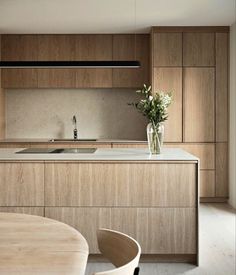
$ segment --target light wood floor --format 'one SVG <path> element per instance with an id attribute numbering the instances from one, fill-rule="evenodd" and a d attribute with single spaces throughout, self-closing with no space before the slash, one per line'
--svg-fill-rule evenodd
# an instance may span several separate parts
<path id="1" fill-rule="evenodd" d="M 215 204 L 201 204 L 200 209 L 200 266 L 198 267 L 188 264 L 144 263 L 140 263 L 141 270 L 140 275 L 172 275 L 176 274 L 199 275 L 236 275 L 236 256 L 235 252 L 236 244 L 236 218 L 235 211 L 230 208 L 227 204 Z M 103 263 L 88 263 L 86 275 L 90 275 L 94 272 L 107 270 L 112 268 L 111 264 Z"/>

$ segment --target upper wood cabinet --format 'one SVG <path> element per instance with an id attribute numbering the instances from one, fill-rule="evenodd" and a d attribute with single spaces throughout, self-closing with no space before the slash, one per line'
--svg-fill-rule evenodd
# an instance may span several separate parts
<path id="1" fill-rule="evenodd" d="M 215 34 L 213 33 L 183 33 L 183 65 L 186 66 L 215 66 Z"/>
<path id="2" fill-rule="evenodd" d="M 215 139 L 215 72 L 214 68 L 185 68 L 184 71 L 183 81 L 184 85 L 184 142 L 213 142 Z"/>
<path id="3" fill-rule="evenodd" d="M 97 60 L 112 60 L 112 35 L 102 34 L 82 34 L 80 35 L 75 35 L 75 48 L 76 46 L 75 59 L 78 60 L 82 61 Z"/>
<path id="4" fill-rule="evenodd" d="M 156 66 L 182 66 L 182 33 L 154 33 L 153 36 L 153 52 L 154 50 L 153 59 L 153 65 Z"/>
<path id="5" fill-rule="evenodd" d="M 123 34 L 121 35 L 113 35 L 113 60 L 133 60 L 135 59 L 141 62 L 141 67 L 136 69 L 113 69 L 113 87 L 121 88 L 124 87 L 142 87 L 144 83 L 148 85 L 150 80 L 149 79 L 149 35 L 143 35 Z"/>
<path id="6" fill-rule="evenodd" d="M 216 33 L 216 142 L 226 142 L 228 139 L 228 33 Z"/>
<path id="7" fill-rule="evenodd" d="M 173 98 L 173 102 L 168 109 L 169 116 L 167 121 L 165 121 L 165 142 L 182 142 L 182 68 L 166 67 L 155 67 L 154 70 L 154 91 L 165 91 L 172 92 Z"/>
<path id="8" fill-rule="evenodd" d="M 2 43 L 1 47 L 2 53 L 2 60 L 5 61 L 33 61 L 38 60 L 38 36 L 36 35 L 2 35 Z"/>
<path id="9" fill-rule="evenodd" d="M 2 69 L 2 87 L 7 88 L 34 88 L 38 87 L 38 74 L 37 69 Z"/>

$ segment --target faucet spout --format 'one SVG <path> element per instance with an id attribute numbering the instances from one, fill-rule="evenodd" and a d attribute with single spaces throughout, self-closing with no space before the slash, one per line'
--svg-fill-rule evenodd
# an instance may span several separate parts
<path id="1" fill-rule="evenodd" d="M 72 119 L 73 124 L 74 126 L 73 135 L 75 140 L 78 139 L 78 135 L 77 124 L 77 120 L 75 114 Z"/>

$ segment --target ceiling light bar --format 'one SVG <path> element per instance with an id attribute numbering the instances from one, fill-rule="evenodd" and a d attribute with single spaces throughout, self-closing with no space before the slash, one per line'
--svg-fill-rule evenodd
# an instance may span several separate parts
<path id="1" fill-rule="evenodd" d="M 139 61 L 0 61 L 0 68 L 6 68 L 10 69 L 19 68 L 56 68 L 88 68 L 139 68 L 141 65 Z"/>

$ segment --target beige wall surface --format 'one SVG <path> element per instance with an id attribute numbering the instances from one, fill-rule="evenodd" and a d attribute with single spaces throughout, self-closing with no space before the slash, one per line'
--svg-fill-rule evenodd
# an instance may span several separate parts
<path id="1" fill-rule="evenodd" d="M 100 138 L 123 139 L 131 139 L 142 140 L 146 139 L 146 130 L 147 120 L 133 107 L 126 103 L 135 101 L 139 98 L 134 90 L 126 89 L 32 89 L 8 89 L 6 93 L 6 138 L 72 138 L 73 134 L 72 115 L 77 115 L 79 135 L 80 138 Z"/>
<path id="2" fill-rule="evenodd" d="M 230 168 L 229 175 L 229 184 L 230 184 L 229 188 L 230 196 L 229 202 L 235 209 L 236 207 L 236 22 L 231 26 L 230 31 L 230 142 L 229 159 L 230 157 L 229 166 L 229 170 Z"/>

